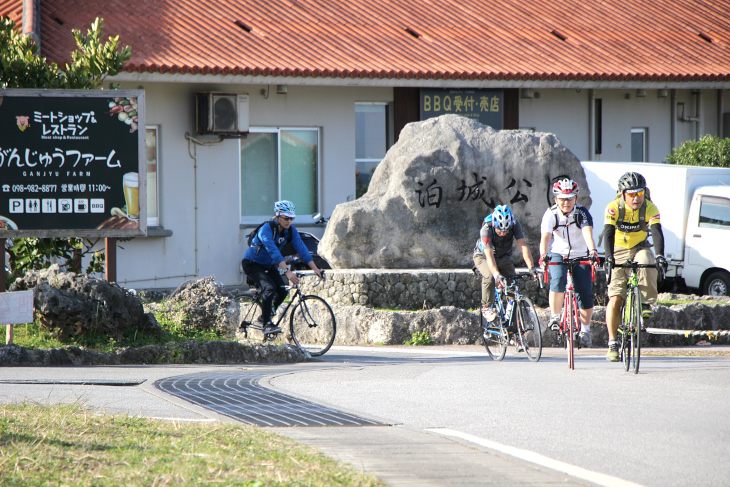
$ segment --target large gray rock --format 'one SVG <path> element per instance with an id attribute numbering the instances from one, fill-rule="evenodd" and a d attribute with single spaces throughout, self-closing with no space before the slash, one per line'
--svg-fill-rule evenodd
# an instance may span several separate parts
<path id="1" fill-rule="evenodd" d="M 146 313 L 138 298 L 117 284 L 84 275 L 61 271 L 59 265 L 55 264 L 46 269 L 29 272 L 21 279 L 15 280 L 9 291 L 34 290 L 34 312 L 42 325 L 62 338 L 73 336 L 99 334 L 121 341 L 128 330 L 158 336 L 162 334 L 162 330 L 152 313 Z"/>
<path id="2" fill-rule="evenodd" d="M 580 161 L 552 134 L 514 131 L 496 131 L 473 120 L 454 115 L 443 116 L 406 125 L 399 139 L 376 169 L 366 194 L 362 198 L 336 206 L 319 247 L 319 252 L 334 268 L 471 268 L 471 255 L 484 217 L 492 211 L 495 205 L 508 204 L 523 225 L 530 246 L 536 251 L 539 241 L 539 226 L 543 213 L 552 202 L 550 178 L 567 174 L 581 186 L 580 203 L 590 208 L 590 195 Z"/>
<path id="3" fill-rule="evenodd" d="M 212 278 L 203 278 L 185 282 L 166 300 L 159 304 L 151 303 L 146 306 L 152 311 L 162 313 L 170 320 L 184 325 L 192 329 L 203 330 L 218 329 L 225 338 L 233 338 L 239 325 L 240 308 L 233 296 L 224 289 L 223 285 Z"/>

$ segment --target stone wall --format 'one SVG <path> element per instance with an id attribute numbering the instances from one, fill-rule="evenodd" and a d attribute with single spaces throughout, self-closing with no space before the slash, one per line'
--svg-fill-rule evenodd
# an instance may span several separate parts
<path id="1" fill-rule="evenodd" d="M 400 344 L 412 337 L 414 333 L 427 332 L 436 345 L 455 344 L 482 344 L 478 311 L 468 311 L 450 306 L 420 311 L 385 311 L 356 306 L 334 305 L 333 309 L 337 322 L 337 332 L 335 345 Z M 673 330 L 730 330 L 730 303 L 698 303 L 669 306 L 654 306 L 655 317 L 646 323 L 646 327 Z M 706 335 L 686 337 L 682 334 L 671 335 L 642 333 L 642 346 L 663 347 L 690 346 L 709 339 Z M 596 306 L 591 326 L 592 348 L 606 348 L 608 339 L 605 321 L 605 307 Z M 543 347 L 558 347 L 557 332 L 547 329 L 549 314 L 547 309 L 536 308 L 541 323 Z M 729 337 L 714 338 L 711 343 L 728 344 Z"/>
<path id="2" fill-rule="evenodd" d="M 327 270 L 327 281 L 323 283 L 313 276 L 303 278 L 302 291 L 306 294 L 313 294 L 323 297 L 332 305 L 357 305 L 375 308 L 412 310 L 438 308 L 444 306 L 451 306 L 464 309 L 474 309 L 480 307 L 481 297 L 481 280 L 471 270 L 457 269 L 395 270 L 353 269 L 351 270 Z M 527 277 L 520 284 L 521 291 L 531 299 L 537 307 L 547 307 L 547 286 L 540 290 L 538 283 Z M 594 287 L 598 304 L 605 304 L 606 287 L 604 273 L 599 270 Z"/>

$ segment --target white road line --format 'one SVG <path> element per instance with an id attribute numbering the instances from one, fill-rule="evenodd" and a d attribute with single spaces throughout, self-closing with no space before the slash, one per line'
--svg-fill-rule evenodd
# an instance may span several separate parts
<path id="1" fill-rule="evenodd" d="M 330 350 L 353 351 L 360 351 L 376 353 L 411 353 L 416 354 L 439 355 L 468 356 L 479 356 L 488 357 L 485 351 L 473 352 L 436 350 L 420 347 L 416 347 L 411 349 L 403 348 L 369 347 L 345 346 L 332 346 Z"/>
<path id="2" fill-rule="evenodd" d="M 425 430 L 439 434 L 463 439 L 476 444 L 498 451 L 516 458 L 582 479 L 593 483 L 597 485 L 608 487 L 642 487 L 641 485 L 611 476 L 588 470 L 543 456 L 534 452 L 505 445 L 462 432 L 446 428 L 434 428 Z"/>

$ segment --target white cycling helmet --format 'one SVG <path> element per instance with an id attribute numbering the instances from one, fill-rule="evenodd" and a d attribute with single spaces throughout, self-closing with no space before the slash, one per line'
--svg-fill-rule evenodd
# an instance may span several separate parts
<path id="1" fill-rule="evenodd" d="M 555 197 L 561 199 L 568 199 L 573 197 L 577 197 L 579 191 L 578 184 L 574 181 L 570 179 L 566 178 L 558 181 L 553 184 L 552 192 Z"/>
<path id="2" fill-rule="evenodd" d="M 285 200 L 275 202 L 275 216 L 286 216 L 291 218 L 295 218 L 295 205 L 291 201 Z"/>

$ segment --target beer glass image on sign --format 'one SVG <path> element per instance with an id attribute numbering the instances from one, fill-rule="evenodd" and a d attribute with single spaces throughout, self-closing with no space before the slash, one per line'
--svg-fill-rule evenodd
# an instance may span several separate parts
<path id="1" fill-rule="evenodd" d="M 127 207 L 127 217 L 136 221 L 139 217 L 139 182 L 138 173 L 134 172 L 132 173 L 126 173 L 123 177 L 123 187 L 126 205 Z"/>

